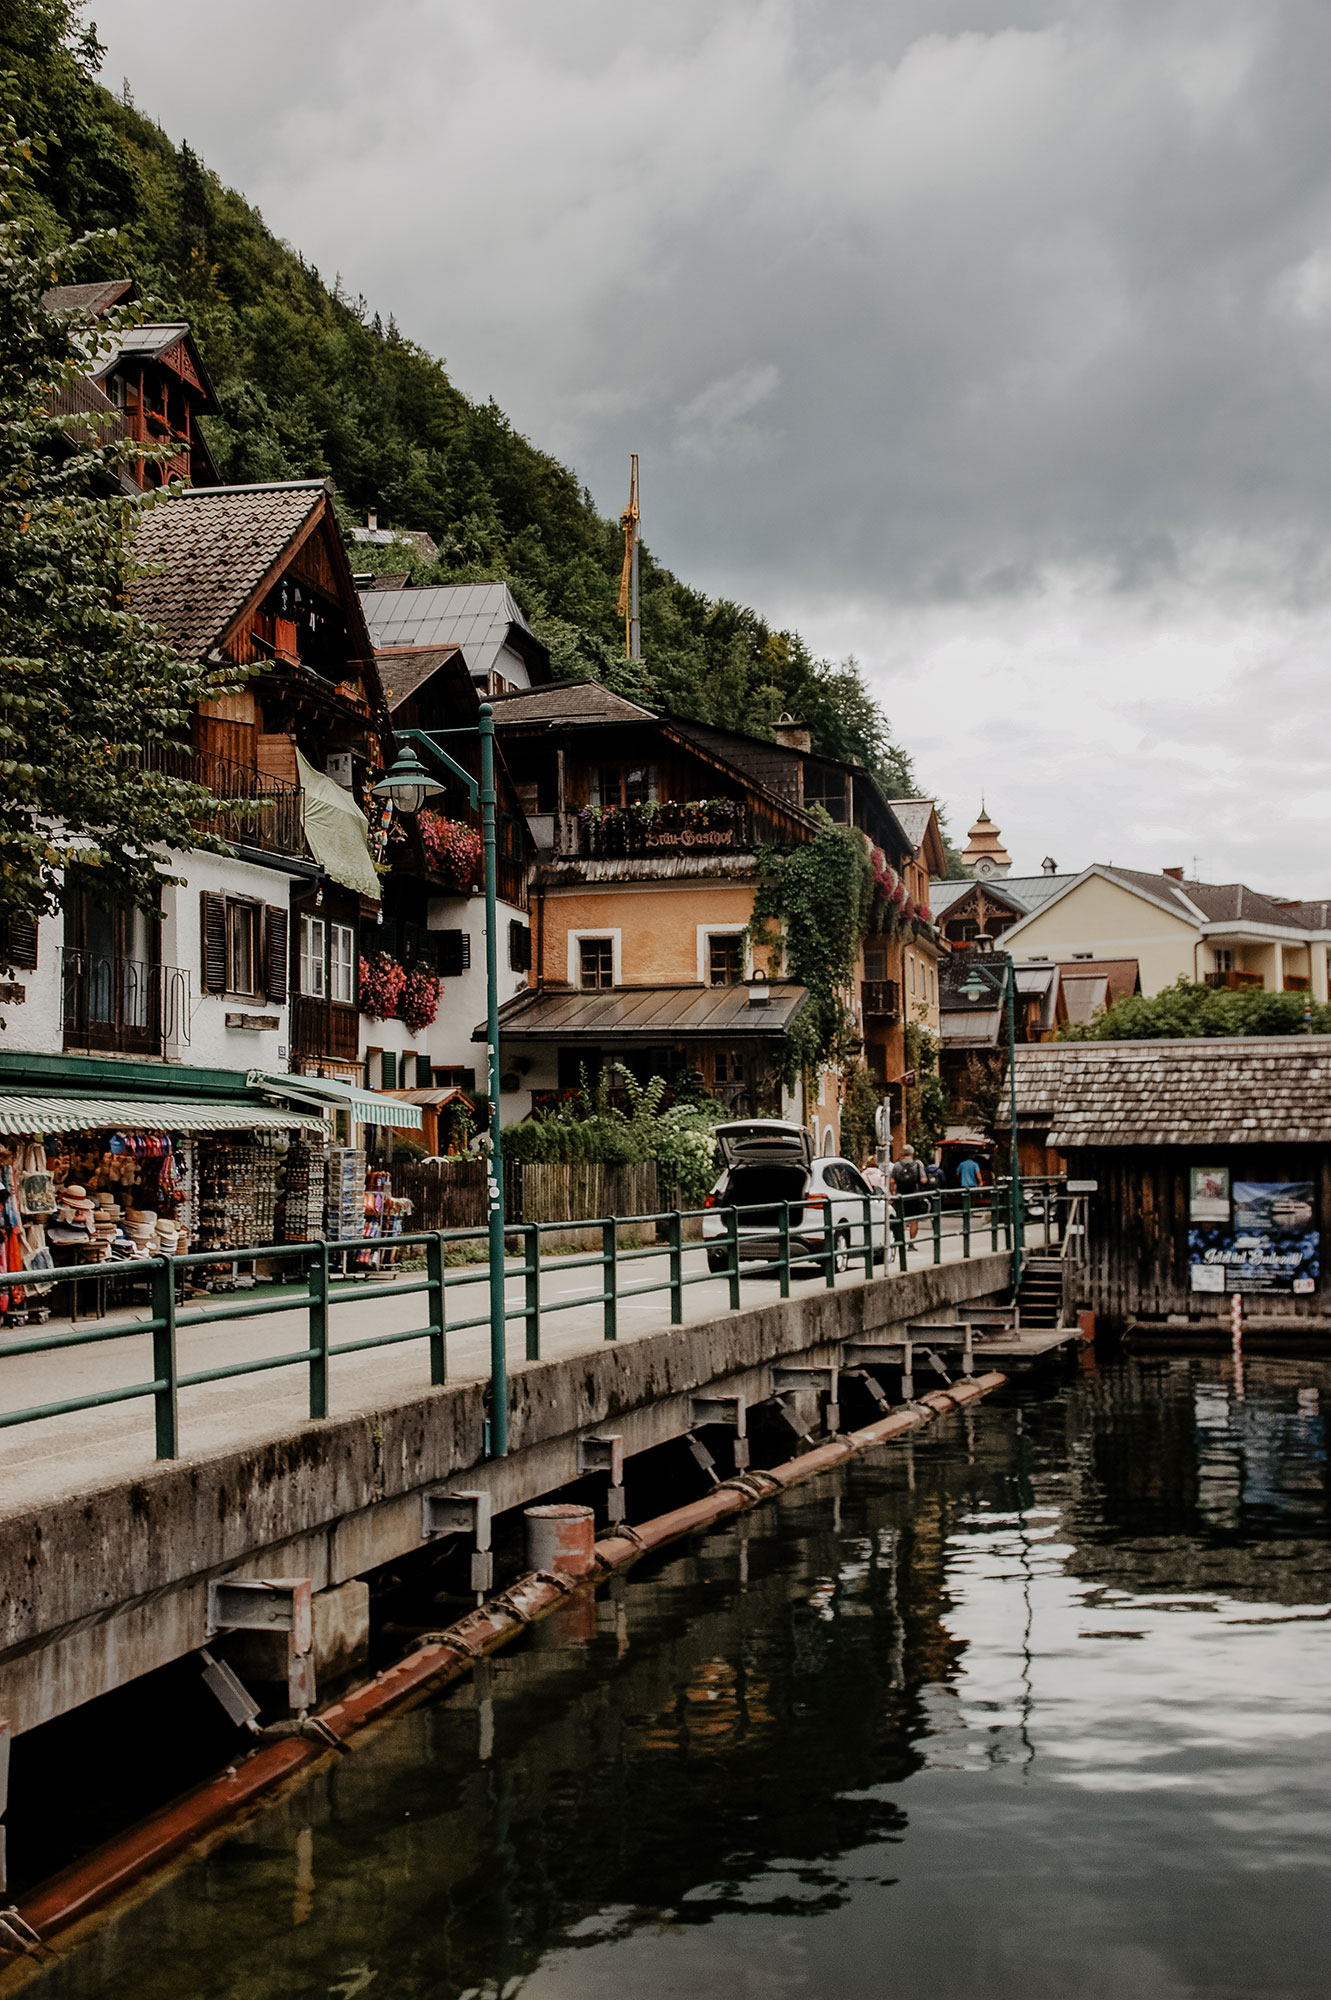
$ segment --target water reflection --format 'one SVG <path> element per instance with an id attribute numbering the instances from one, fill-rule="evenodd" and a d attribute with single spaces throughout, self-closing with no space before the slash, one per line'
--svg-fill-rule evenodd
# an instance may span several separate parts
<path id="1" fill-rule="evenodd" d="M 863 1996 L 1323 1995 L 1328 1983 L 1331 1685 L 1325 1419 L 1299 1404 L 1299 1387 L 1331 1392 L 1326 1368 L 1250 1361 L 1241 1406 L 1221 1363 L 1127 1363 L 1087 1373 L 1056 1395 L 999 1403 L 811 1488 L 618 1583 L 588 1617 L 574 1605 L 471 1687 L 397 1721 L 98 1936 L 39 1984 L 59 2000 L 320 1996 L 559 2000 L 725 1994 L 853 2000 Z"/>

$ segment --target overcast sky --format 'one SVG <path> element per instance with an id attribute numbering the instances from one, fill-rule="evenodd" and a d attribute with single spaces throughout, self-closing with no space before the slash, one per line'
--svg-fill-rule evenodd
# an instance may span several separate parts
<path id="1" fill-rule="evenodd" d="M 1331 894 L 1326 734 L 1331 597 L 1331 6 L 1315 0 L 705 0 L 250 0 L 96 0 L 107 76 L 258 205 L 271 227 L 447 362 L 461 388 L 497 400 L 524 432 L 573 463 L 608 513 L 624 504 L 629 451 L 642 453 L 644 532 L 655 553 L 688 580 L 800 628 L 818 653 L 859 656 L 922 776 L 963 834 L 984 794 L 1021 872 L 1052 853 L 1064 869 L 1102 858 L 1149 868 L 1178 864 L 1282 894 Z"/>

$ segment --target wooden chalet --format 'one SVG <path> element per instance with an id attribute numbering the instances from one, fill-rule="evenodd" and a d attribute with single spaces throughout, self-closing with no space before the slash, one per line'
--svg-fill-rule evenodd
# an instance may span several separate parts
<path id="1" fill-rule="evenodd" d="M 118 332 L 92 360 L 85 378 L 55 393 L 52 409 L 74 419 L 91 414 L 102 418 L 99 435 L 171 448 L 166 462 L 127 462 L 122 473 L 126 485 L 153 489 L 176 477 L 196 486 L 217 484 L 217 474 L 198 418 L 217 412 L 219 405 L 188 322 L 150 322 Z M 51 313 L 75 313 L 92 323 L 133 296 L 132 281 L 120 279 L 53 288 L 44 295 L 43 303 Z"/>
<path id="2" fill-rule="evenodd" d="M 1245 1314 L 1259 1325 L 1317 1322 L 1331 1332 L 1331 1289 L 1323 1251 L 1331 1218 L 1331 1037 L 1298 1035 L 1059 1044 L 1017 1048 L 1016 1073 L 1021 1144 L 1065 1163 L 1070 1183 L 1087 1185 L 1087 1231 L 1081 1281 L 1083 1301 L 1115 1326 L 1227 1328 L 1232 1295 L 1242 1294 Z"/>

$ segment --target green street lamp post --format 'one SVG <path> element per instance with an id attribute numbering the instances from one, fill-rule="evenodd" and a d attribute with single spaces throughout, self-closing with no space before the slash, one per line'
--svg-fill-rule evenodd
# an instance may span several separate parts
<path id="1" fill-rule="evenodd" d="M 966 978 L 957 990 L 970 1003 L 978 1002 L 989 991 L 1005 995 L 1006 1032 L 1008 1054 L 1010 1109 L 1010 1211 L 1015 1284 L 1020 1282 L 1024 1241 L 1024 1222 L 1018 1159 L 1017 1097 L 1015 1075 L 1015 968 L 1010 954 L 994 952 L 992 939 L 981 932 L 974 941 L 980 956 L 970 956 Z"/>
<path id="2" fill-rule="evenodd" d="M 508 1454 L 508 1413 L 503 1182 L 499 1116 L 499 1052 L 496 867 L 497 857 L 493 714 L 489 703 L 481 703 L 477 728 L 428 732 L 412 729 L 393 732 L 399 749 L 393 766 L 373 788 L 375 796 L 391 800 L 405 815 L 414 815 L 429 797 L 446 789 L 428 766 L 440 767 L 464 786 L 471 806 L 481 810 L 484 863 L 487 1006 L 487 1058 L 489 1149 L 487 1171 L 491 1377 L 492 1384 L 491 1451 L 496 1458 Z M 443 750 L 440 737 L 479 734 L 481 773 L 480 784 Z"/>

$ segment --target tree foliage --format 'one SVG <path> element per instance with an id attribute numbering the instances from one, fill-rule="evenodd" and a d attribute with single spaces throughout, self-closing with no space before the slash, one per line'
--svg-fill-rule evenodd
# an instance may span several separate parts
<path id="1" fill-rule="evenodd" d="M 623 541 L 617 522 L 601 516 L 573 472 L 521 436 L 493 402 L 473 403 L 455 388 L 442 364 L 335 281 L 331 287 L 184 143 L 176 148 L 159 127 L 96 83 L 99 46 L 81 30 L 75 0 L 0 0 L 0 67 L 19 71 L 25 100 L 54 139 L 34 199 L 46 228 L 117 225 L 114 266 L 194 324 L 223 408 L 203 426 L 223 477 L 237 482 L 332 474 L 349 521 L 374 508 L 384 523 L 429 532 L 442 553 L 430 568 L 394 549 L 385 567 L 408 570 L 419 583 L 505 579 L 549 649 L 559 676 L 601 678 L 621 692 L 702 721 L 765 735 L 783 710 L 805 716 L 821 751 L 865 762 L 897 797 L 918 791 L 915 776 L 853 659 L 836 665 L 814 657 L 798 633 L 775 630 L 756 611 L 693 590 L 642 548 L 642 663 L 625 662 L 616 604 Z M 357 544 L 357 566 L 376 570 L 382 563 Z"/>
<path id="2" fill-rule="evenodd" d="M 126 603 L 134 525 L 142 505 L 170 504 L 169 491 L 142 501 L 108 493 L 116 467 L 133 447 L 101 440 L 93 420 L 74 427 L 48 410 L 51 393 L 84 373 L 89 347 L 121 325 L 53 317 L 41 307 L 42 292 L 62 275 L 63 252 L 36 249 L 39 224 L 25 207 L 33 148 L 8 119 L 0 123 L 0 920 L 30 919 L 56 910 L 71 859 L 103 900 L 151 905 L 166 874 L 164 849 L 217 844 L 198 835 L 195 821 L 213 803 L 205 790 L 140 766 L 139 747 L 161 741 L 188 723 L 195 702 L 234 687 L 234 672 L 184 668 Z"/>
<path id="3" fill-rule="evenodd" d="M 594 1082 L 547 1114 L 507 1127 L 500 1138 L 505 1159 L 525 1162 L 627 1164 L 655 1160 L 664 1196 L 675 1193 L 685 1206 L 699 1206 L 716 1176 L 714 1128 L 726 1115 L 721 1105 L 700 1094 L 669 1101 L 670 1086 L 658 1075 L 641 1084 L 622 1064 L 609 1063 Z"/>
<path id="4" fill-rule="evenodd" d="M 1060 1032 L 1061 1040 L 1127 1040 L 1189 1037 L 1290 1035 L 1305 1032 L 1331 1034 L 1331 1007 L 1304 994 L 1253 989 L 1214 989 L 1182 978 L 1158 994 L 1125 996 L 1085 1025 L 1068 1024 Z"/>

